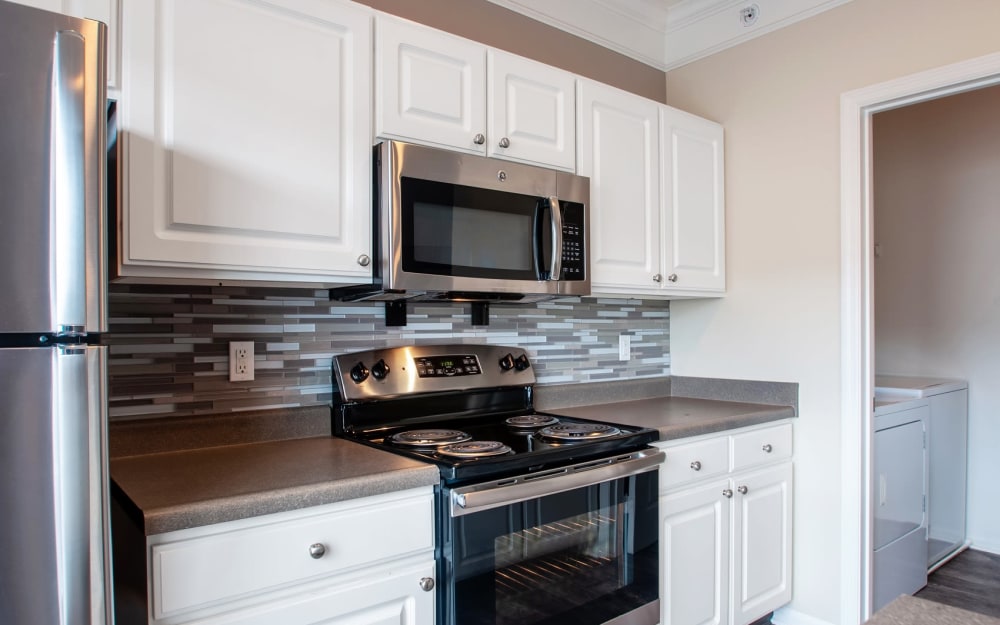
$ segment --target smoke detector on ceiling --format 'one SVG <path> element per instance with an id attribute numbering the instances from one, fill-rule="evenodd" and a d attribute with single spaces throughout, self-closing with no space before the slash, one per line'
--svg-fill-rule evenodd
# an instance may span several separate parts
<path id="1" fill-rule="evenodd" d="M 749 27 L 755 24 L 759 17 L 760 9 L 757 3 L 743 7 L 740 12 L 740 21 L 744 27 Z"/>

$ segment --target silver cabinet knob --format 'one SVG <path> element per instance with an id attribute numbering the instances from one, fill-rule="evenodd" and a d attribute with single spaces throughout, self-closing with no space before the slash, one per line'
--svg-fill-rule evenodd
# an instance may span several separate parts
<path id="1" fill-rule="evenodd" d="M 662 282 L 662 275 L 660 274 L 654 274 L 652 278 L 654 282 L 658 283 Z"/>
<path id="2" fill-rule="evenodd" d="M 740 485 L 737 489 L 740 494 L 745 495 L 748 493 L 748 487 L 744 485 Z"/>
<path id="3" fill-rule="evenodd" d="M 500 139 L 498 144 L 500 148 L 508 148 L 510 145 L 510 140 L 506 137 L 504 137 Z"/>
<path id="4" fill-rule="evenodd" d="M 728 498 L 732 498 L 733 494 L 733 490 L 727 488 L 727 489 L 723 490 L 722 493 L 724 497 Z"/>
<path id="5" fill-rule="evenodd" d="M 762 450 L 766 453 L 771 453 L 773 449 L 771 444 L 765 444 L 762 446 Z"/>
<path id="6" fill-rule="evenodd" d="M 420 579 L 419 584 L 420 588 L 425 591 L 430 591 L 434 588 L 435 584 L 434 579 L 429 577 L 424 577 Z"/>
<path id="7" fill-rule="evenodd" d="M 696 460 L 690 463 L 690 468 L 695 471 L 700 471 L 702 467 L 702 466 L 701 462 Z"/>
<path id="8" fill-rule="evenodd" d="M 676 283 L 678 281 L 678 277 L 677 274 L 671 274 L 668 276 L 668 280 L 672 283 Z"/>
<path id="9" fill-rule="evenodd" d="M 369 266 L 371 261 L 370 257 L 366 254 L 362 254 L 357 258 L 357 262 L 360 266 L 365 267 Z"/>
<path id="10" fill-rule="evenodd" d="M 486 139 L 484 135 L 480 133 L 474 136 L 473 141 L 476 145 L 482 145 L 484 144 Z"/>
<path id="11" fill-rule="evenodd" d="M 325 555 L 326 551 L 326 547 L 321 543 L 315 543 L 309 546 L 309 555 L 314 559 L 320 559 Z"/>

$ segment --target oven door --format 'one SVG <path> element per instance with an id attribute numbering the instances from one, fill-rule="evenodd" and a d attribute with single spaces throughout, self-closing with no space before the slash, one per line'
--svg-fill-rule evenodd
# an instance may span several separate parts
<path id="1" fill-rule="evenodd" d="M 663 460 L 663 451 L 650 449 L 614 458 L 481 485 L 441 490 L 448 510 L 442 522 L 439 580 L 444 582 L 439 595 L 441 622 L 451 625 L 594 625 L 603 624 L 654 625 L 659 622 L 658 491 L 657 464 Z"/>

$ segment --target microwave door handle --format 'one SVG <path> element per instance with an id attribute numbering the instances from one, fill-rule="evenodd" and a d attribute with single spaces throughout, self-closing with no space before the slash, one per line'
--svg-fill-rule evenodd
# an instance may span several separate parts
<path id="1" fill-rule="evenodd" d="M 543 214 L 546 207 L 546 199 L 539 198 L 535 205 L 532 229 L 533 251 L 533 267 L 537 280 L 541 281 L 545 279 L 543 266 L 546 265 L 543 258 L 544 250 Z"/>
<path id="2" fill-rule="evenodd" d="M 561 263 L 563 255 L 563 226 L 562 213 L 558 198 L 554 196 L 548 198 L 551 213 L 552 241 L 552 255 L 549 280 L 559 280 L 561 273 Z"/>

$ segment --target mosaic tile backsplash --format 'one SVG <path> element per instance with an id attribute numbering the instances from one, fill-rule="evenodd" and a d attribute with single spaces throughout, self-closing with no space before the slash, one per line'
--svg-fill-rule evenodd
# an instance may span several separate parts
<path id="1" fill-rule="evenodd" d="M 109 295 L 110 327 L 105 342 L 109 345 L 110 417 L 115 419 L 204 414 L 257 409 L 325 405 L 332 399 L 330 368 L 333 355 L 388 346 L 456 342 L 481 342 L 525 347 L 531 357 L 539 384 L 570 383 L 670 375 L 669 302 L 626 299 L 563 298 L 526 306 L 490 306 L 490 326 L 471 326 L 469 304 L 409 304 L 408 326 L 385 327 L 383 304 L 330 302 L 326 290 L 180 286 L 112 285 Z M 253 339 L 255 350 L 255 381 L 228 382 L 228 342 Z M 624 363 L 618 359 L 619 334 L 631 335 L 632 359 Z"/>

